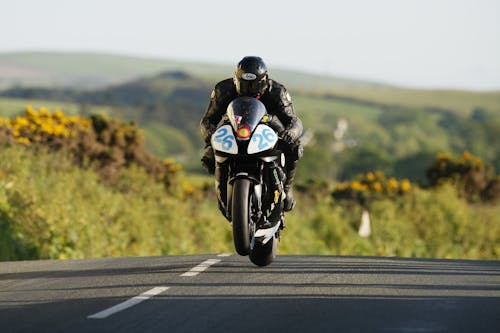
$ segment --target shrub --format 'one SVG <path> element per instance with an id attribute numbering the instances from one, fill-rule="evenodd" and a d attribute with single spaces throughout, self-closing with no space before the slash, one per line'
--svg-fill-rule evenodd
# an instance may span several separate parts
<path id="1" fill-rule="evenodd" d="M 480 200 L 493 201 L 499 197 L 498 191 L 497 178 L 491 177 L 490 173 L 480 158 L 465 151 L 459 159 L 454 157 L 450 154 L 442 153 L 437 155 L 434 161 L 427 171 L 427 175 L 429 179 L 431 186 L 440 186 L 445 183 L 453 184 L 458 190 L 460 194 L 470 202 L 475 202 Z"/>
<path id="2" fill-rule="evenodd" d="M 36 110 L 28 106 L 24 115 L 9 119 L 0 119 L 0 143 L 4 142 L 18 143 L 27 146 L 32 146 L 36 149 L 43 148 L 52 151 L 64 150 L 69 152 L 78 166 L 85 167 L 92 165 L 102 177 L 102 179 L 111 182 L 115 180 L 120 171 L 134 164 L 141 166 L 158 181 L 169 187 L 175 183 L 175 176 L 181 170 L 180 165 L 170 160 L 163 162 L 157 159 L 145 151 L 142 131 L 133 123 L 124 123 L 116 119 L 112 119 L 102 115 L 92 115 L 89 119 L 78 116 L 68 116 L 58 109 L 52 113 L 44 108 Z"/>

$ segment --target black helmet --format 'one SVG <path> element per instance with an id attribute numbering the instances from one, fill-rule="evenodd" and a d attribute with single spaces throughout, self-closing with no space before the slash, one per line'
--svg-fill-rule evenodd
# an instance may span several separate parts
<path id="1" fill-rule="evenodd" d="M 238 64 L 233 80 L 236 87 L 237 93 L 241 96 L 248 96 L 255 97 L 263 94 L 268 85 L 267 74 L 267 68 L 261 57 L 251 56 L 246 56 Z"/>

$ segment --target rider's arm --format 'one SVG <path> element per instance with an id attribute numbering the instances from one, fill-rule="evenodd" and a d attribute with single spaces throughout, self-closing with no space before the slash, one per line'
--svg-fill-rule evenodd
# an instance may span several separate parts
<path id="1" fill-rule="evenodd" d="M 206 144 L 210 144 L 210 140 L 211 136 L 217 128 L 217 124 L 219 123 L 226 111 L 227 105 L 225 95 L 219 83 L 215 87 L 212 91 L 209 103 L 205 114 L 202 118 L 200 123 L 200 127 L 201 135 Z"/>
<path id="2" fill-rule="evenodd" d="M 302 134 L 303 130 L 303 126 L 301 121 L 296 114 L 292 103 L 290 95 L 284 87 L 280 84 L 279 94 L 276 98 L 278 105 L 276 114 L 284 126 L 286 131 L 293 137 L 293 141 L 296 141 Z"/>

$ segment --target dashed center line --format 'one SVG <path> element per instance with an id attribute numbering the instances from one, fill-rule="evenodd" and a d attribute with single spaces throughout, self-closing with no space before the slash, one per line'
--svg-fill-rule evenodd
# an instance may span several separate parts
<path id="1" fill-rule="evenodd" d="M 92 315 L 91 315 L 86 318 L 93 319 L 103 319 L 108 317 L 116 313 L 124 310 L 140 303 L 144 301 L 169 289 L 169 287 L 156 287 L 128 300 L 112 307 Z"/>
<path id="2" fill-rule="evenodd" d="M 219 259 L 209 259 L 207 260 L 206 260 L 200 264 L 194 267 L 190 270 L 189 271 L 182 274 L 179 276 L 186 277 L 190 277 L 195 276 L 204 271 L 211 266 L 217 263 L 221 262 L 221 260 Z"/>
<path id="3" fill-rule="evenodd" d="M 138 304 L 169 289 L 169 287 L 161 286 L 163 287 L 156 287 L 145 292 L 126 301 L 109 308 L 97 313 L 87 316 L 88 319 L 103 319 L 108 317 L 118 312 L 122 311 Z M 184 273 L 179 276 L 186 277 L 190 277 L 195 276 L 204 271 L 211 266 L 217 263 L 221 262 L 221 259 L 208 259 Z M 232 255 L 228 253 L 218 254 L 218 257 L 227 257 Z"/>

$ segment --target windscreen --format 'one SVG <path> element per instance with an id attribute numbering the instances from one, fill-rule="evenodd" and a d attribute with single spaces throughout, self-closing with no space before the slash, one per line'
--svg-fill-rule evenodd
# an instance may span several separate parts
<path id="1" fill-rule="evenodd" d="M 231 102 L 228 107 L 227 112 L 230 121 L 232 126 L 235 131 L 242 126 L 247 125 L 252 133 L 256 127 L 259 123 L 263 116 L 267 114 L 264 104 L 255 98 L 251 97 L 238 97 Z"/>

